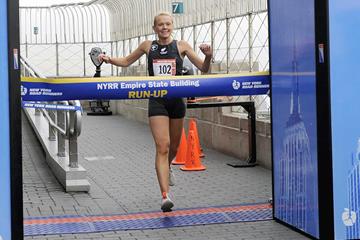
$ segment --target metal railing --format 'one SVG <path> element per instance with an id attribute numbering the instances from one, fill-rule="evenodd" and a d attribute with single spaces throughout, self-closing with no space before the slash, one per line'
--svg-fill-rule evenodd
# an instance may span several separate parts
<path id="1" fill-rule="evenodd" d="M 75 4 L 65 4 L 46 7 L 20 7 L 20 40 L 23 44 L 24 42 L 35 43 L 67 43 L 89 41 L 110 41 L 110 26 L 109 19 L 110 15 L 105 6 L 98 4 L 85 5 L 84 3 L 77 3 Z"/>
<path id="2" fill-rule="evenodd" d="M 189 42 L 198 54 L 203 57 L 198 47 L 202 43 L 209 43 L 213 48 L 213 56 L 212 73 L 223 73 L 269 71 L 268 18 L 266 0 L 245 0 L 237 1 L 233 0 L 221 1 L 217 0 L 205 1 L 194 1 L 186 0 L 187 7 L 191 5 L 194 12 L 183 15 L 174 15 L 176 28 L 173 33 L 174 39 L 183 39 Z M 94 68 L 88 56 L 92 47 L 99 47 L 109 55 L 119 57 L 127 55 L 136 49 L 141 41 L 156 39 L 150 27 L 153 15 L 170 5 L 170 1 L 164 0 L 155 1 L 151 3 L 152 8 L 136 17 L 135 21 L 130 21 L 134 29 L 127 31 L 121 27 L 127 28 L 126 24 L 118 24 L 123 17 L 121 13 L 128 14 L 123 12 L 126 2 L 130 5 L 134 5 L 134 11 L 144 11 L 135 7 L 143 0 L 129 1 L 108 1 L 95 0 L 82 7 L 90 6 L 94 4 L 103 5 L 110 11 L 109 22 L 113 23 L 109 28 L 111 33 L 107 32 L 105 40 L 98 38 L 73 38 L 69 32 L 52 32 L 56 39 L 60 39 L 62 34 L 68 34 L 67 41 L 49 41 L 41 40 L 35 41 L 31 38 L 23 38 L 20 51 L 48 76 L 65 77 L 89 77 L 94 75 Z M 146 58 L 144 56 L 129 68 L 124 68 L 107 65 L 102 65 L 102 76 L 146 75 Z M 254 101 L 257 109 L 257 117 L 266 120 L 270 120 L 270 100 L 267 95 L 232 97 L 233 101 Z M 238 115 L 247 115 L 241 108 L 236 106 L 231 108 L 231 113 Z M 97 32 L 97 26 L 91 34 L 101 37 L 103 33 Z M 25 9 L 23 20 L 33 18 L 27 17 Z M 79 6 L 69 6 L 65 8 L 79 8 Z M 63 25 L 58 18 L 59 26 Z M 83 18 L 83 22 L 91 20 Z M 32 14 L 39 13 L 33 10 Z M 97 22 L 99 26 L 103 25 Z"/>
<path id="3" fill-rule="evenodd" d="M 65 110 L 49 111 L 45 109 L 35 109 L 35 115 L 40 115 L 44 116 L 48 123 L 48 137 L 49 141 L 57 141 L 57 151 L 56 155 L 60 157 L 67 157 L 66 148 L 66 141 L 68 141 L 68 146 L 69 168 L 77 168 L 79 164 L 78 163 L 78 147 L 77 138 L 80 136 L 81 130 L 82 113 L 80 110 L 74 111 Z M 23 57 L 20 58 L 21 66 L 21 70 L 22 76 L 45 78 L 47 78 L 34 68 L 27 59 Z M 75 101 L 70 101 L 52 102 L 52 104 L 71 105 L 81 107 L 80 100 L 73 100 Z"/>

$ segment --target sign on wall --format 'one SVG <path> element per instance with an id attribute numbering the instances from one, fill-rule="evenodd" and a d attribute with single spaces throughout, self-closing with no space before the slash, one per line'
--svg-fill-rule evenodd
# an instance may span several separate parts
<path id="1" fill-rule="evenodd" d="M 183 2 L 173 2 L 172 5 L 172 13 L 175 14 L 183 14 L 184 12 L 184 6 Z"/>

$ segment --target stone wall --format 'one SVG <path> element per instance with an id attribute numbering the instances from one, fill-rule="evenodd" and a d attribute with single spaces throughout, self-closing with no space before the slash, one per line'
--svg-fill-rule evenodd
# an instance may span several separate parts
<path id="1" fill-rule="evenodd" d="M 187 130 L 188 118 L 194 118 L 197 120 L 197 124 L 199 136 L 202 146 L 207 148 L 211 148 L 229 155 L 242 159 L 247 159 L 248 154 L 248 121 L 246 116 L 237 116 L 234 114 L 230 113 L 229 108 L 188 109 L 187 112 L 185 126 Z M 114 114 L 119 114 L 127 118 L 146 123 L 148 123 L 147 110 L 147 100 L 122 100 L 118 101 L 111 101 L 111 109 Z M 256 124 L 257 160 L 260 165 L 269 169 L 271 168 L 271 127 L 269 122 L 257 121 Z"/>

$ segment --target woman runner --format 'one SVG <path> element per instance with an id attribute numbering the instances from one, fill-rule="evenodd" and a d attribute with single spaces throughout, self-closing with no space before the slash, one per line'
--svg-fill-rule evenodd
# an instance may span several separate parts
<path id="1" fill-rule="evenodd" d="M 157 40 L 153 41 L 147 40 L 141 43 L 138 48 L 126 57 L 116 58 L 112 58 L 103 54 L 98 55 L 100 60 L 121 67 L 127 67 L 140 58 L 143 54 L 147 54 L 148 64 L 148 71 L 150 76 L 159 76 L 182 75 L 183 60 L 185 56 L 203 73 L 209 72 L 212 55 L 212 50 L 210 46 L 206 44 L 202 44 L 198 47 L 205 56 L 204 60 L 200 59 L 189 44 L 184 40 L 177 41 L 172 38 L 172 34 L 174 27 L 173 17 L 168 13 L 160 13 L 154 17 L 153 29 L 157 36 Z M 169 195 L 169 187 L 174 185 L 174 177 L 170 167 L 171 162 L 176 155 L 180 141 L 183 127 L 186 108 L 185 101 L 181 98 L 150 98 L 148 105 L 149 124 L 155 143 L 156 148 L 155 167 L 162 197 L 161 204 L 161 209 L 165 212 L 171 211 L 174 204 Z"/>

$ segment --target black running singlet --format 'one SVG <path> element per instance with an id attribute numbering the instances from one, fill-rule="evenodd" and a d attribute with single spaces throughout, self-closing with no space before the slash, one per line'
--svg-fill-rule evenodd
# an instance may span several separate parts
<path id="1" fill-rule="evenodd" d="M 161 45 L 154 41 L 152 43 L 148 56 L 148 70 L 150 76 L 167 76 L 182 75 L 183 60 L 179 54 L 177 46 L 177 41 L 173 40 L 169 45 Z M 172 119 L 184 118 L 186 111 L 186 106 L 182 98 L 152 98 L 152 96 L 149 100 L 148 111 L 148 117 L 159 116 L 167 116 Z"/>
<path id="2" fill-rule="evenodd" d="M 167 76 L 182 75 L 183 60 L 179 54 L 177 46 L 177 41 L 173 40 L 169 45 L 161 45 L 156 42 L 158 41 L 153 41 L 148 55 L 148 70 L 150 76 Z"/>

